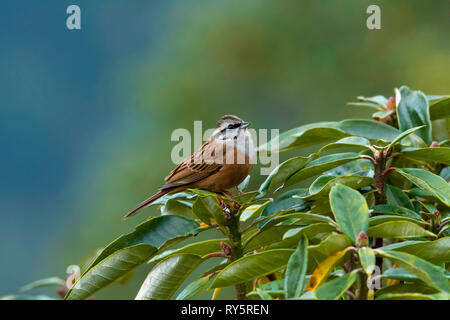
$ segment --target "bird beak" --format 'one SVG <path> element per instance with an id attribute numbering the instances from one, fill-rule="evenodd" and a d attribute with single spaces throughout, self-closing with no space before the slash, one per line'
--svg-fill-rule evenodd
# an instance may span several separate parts
<path id="1" fill-rule="evenodd" d="M 240 126 L 242 128 L 246 128 L 251 124 L 248 122 L 242 122 Z"/>

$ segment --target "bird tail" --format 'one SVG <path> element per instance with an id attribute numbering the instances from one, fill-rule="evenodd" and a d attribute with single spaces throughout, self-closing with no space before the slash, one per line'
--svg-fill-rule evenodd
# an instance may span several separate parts
<path id="1" fill-rule="evenodd" d="M 159 190 L 157 193 L 152 196 L 141 203 L 136 207 L 127 213 L 124 217 L 125 219 L 134 215 L 141 209 L 146 206 L 150 204 L 157 199 L 161 197 L 169 192 L 169 190 Z"/>

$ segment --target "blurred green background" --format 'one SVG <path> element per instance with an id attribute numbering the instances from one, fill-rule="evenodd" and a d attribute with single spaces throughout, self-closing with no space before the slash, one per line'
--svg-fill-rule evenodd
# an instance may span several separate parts
<path id="1" fill-rule="evenodd" d="M 212 127 L 222 114 L 235 114 L 251 122 L 254 128 L 278 128 L 282 131 L 310 122 L 340 120 L 349 117 L 368 117 L 372 111 L 344 106 L 358 95 L 393 94 L 393 88 L 404 84 L 429 94 L 448 94 L 450 81 L 449 1 L 365 1 L 361 0 L 331 1 L 276 1 L 260 0 L 238 1 L 130 1 L 120 0 L 98 1 L 44 1 L 6 0 L 1 3 L 0 18 L 1 49 L 0 54 L 0 173 L 0 295 L 15 293 L 20 286 L 37 279 L 56 275 L 64 278 L 67 265 L 82 263 L 102 247 L 158 211 L 154 207 L 125 222 L 122 218 L 127 211 L 156 190 L 173 165 L 170 160 L 171 149 L 177 143 L 169 141 L 172 131 L 177 128 L 193 129 L 193 120 L 203 120 L 204 129 Z M 113 284 L 98 294 L 98 298 L 133 299 L 150 266 L 141 266 L 127 284 Z M 82 15 L 82 30 L 69 31 L 66 27 L 66 7 L 71 4 L 80 5 Z M 366 29 L 366 9 L 371 3 L 381 6 L 382 30 Z M 251 185 L 255 187 L 264 179 L 254 170 Z M 230 298 L 231 291 L 224 291 L 219 298 Z M 53 290 L 43 291 L 54 295 Z"/>

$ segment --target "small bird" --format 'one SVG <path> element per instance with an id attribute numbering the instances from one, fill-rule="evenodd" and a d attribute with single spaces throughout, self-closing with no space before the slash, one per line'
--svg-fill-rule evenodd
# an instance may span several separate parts
<path id="1" fill-rule="evenodd" d="M 141 209 L 149 205 L 156 200 L 166 194 L 173 194 L 191 188 L 203 189 L 217 193 L 226 194 L 228 190 L 240 184 L 248 175 L 252 169 L 255 158 L 255 152 L 251 135 L 248 129 L 249 123 L 244 121 L 238 117 L 233 115 L 224 115 L 218 121 L 216 127 L 211 136 L 199 149 L 173 169 L 165 179 L 165 183 L 158 191 L 158 192 L 141 203 L 135 208 L 127 213 L 125 218 L 132 216 Z"/>

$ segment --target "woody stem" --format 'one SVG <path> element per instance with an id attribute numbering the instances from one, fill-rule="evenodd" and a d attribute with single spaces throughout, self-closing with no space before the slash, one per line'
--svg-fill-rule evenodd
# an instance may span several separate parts
<path id="1" fill-rule="evenodd" d="M 229 221 L 227 227 L 228 225 L 229 234 L 228 234 L 230 242 L 232 248 L 232 252 L 231 261 L 237 260 L 243 256 L 244 252 L 242 243 L 241 234 L 239 231 L 239 217 L 232 213 Z M 247 283 L 239 284 L 235 285 L 236 295 L 236 300 L 245 300 L 247 292 Z"/>

